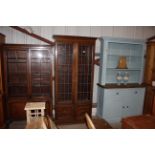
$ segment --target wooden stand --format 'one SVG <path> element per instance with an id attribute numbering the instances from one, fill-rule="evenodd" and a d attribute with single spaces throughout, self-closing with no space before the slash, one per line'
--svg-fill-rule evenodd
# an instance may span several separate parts
<path id="1" fill-rule="evenodd" d="M 43 117 L 44 115 L 45 106 L 45 102 L 28 102 L 26 105 L 24 110 L 26 110 L 27 122 L 28 123 L 30 123 L 32 119 L 36 118 L 37 117 Z"/>

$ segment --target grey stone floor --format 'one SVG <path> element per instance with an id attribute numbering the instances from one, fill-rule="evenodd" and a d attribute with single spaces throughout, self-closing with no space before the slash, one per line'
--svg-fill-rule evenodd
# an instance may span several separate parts
<path id="1" fill-rule="evenodd" d="M 84 124 L 70 124 L 68 125 L 58 125 L 57 127 L 60 129 L 87 129 L 86 125 Z M 9 126 L 9 129 L 25 129 L 26 123 L 26 121 L 16 121 L 12 122 Z"/>

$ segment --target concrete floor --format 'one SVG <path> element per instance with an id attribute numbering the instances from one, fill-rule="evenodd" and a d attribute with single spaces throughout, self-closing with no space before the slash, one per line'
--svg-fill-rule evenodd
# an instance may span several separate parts
<path id="1" fill-rule="evenodd" d="M 70 124 L 68 125 L 58 125 L 57 127 L 60 129 L 87 129 L 87 126 L 84 124 Z M 9 126 L 9 129 L 25 129 L 26 123 L 26 121 L 16 121 L 12 122 Z"/>

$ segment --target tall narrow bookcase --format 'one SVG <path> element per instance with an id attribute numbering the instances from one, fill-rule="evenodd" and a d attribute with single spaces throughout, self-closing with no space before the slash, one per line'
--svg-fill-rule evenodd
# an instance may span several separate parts
<path id="1" fill-rule="evenodd" d="M 92 101 L 92 88 L 93 84 L 94 62 L 94 54 L 95 44 L 96 38 L 81 37 L 71 36 L 54 36 L 54 37 L 56 41 L 56 46 L 55 61 L 56 59 L 55 68 L 55 86 L 56 90 L 55 97 L 55 106 L 56 122 L 59 123 L 69 123 L 84 122 L 85 120 L 85 113 L 88 113 L 91 117 Z"/>

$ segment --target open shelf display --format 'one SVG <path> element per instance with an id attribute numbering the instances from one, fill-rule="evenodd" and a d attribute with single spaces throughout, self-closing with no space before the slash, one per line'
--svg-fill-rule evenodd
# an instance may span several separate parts
<path id="1" fill-rule="evenodd" d="M 100 76 L 99 83 L 104 85 L 107 84 L 111 84 L 118 83 L 118 79 L 117 78 L 118 74 L 123 77 L 122 78 L 123 80 L 125 73 L 128 76 L 126 81 L 125 84 L 130 83 L 139 83 L 139 85 L 142 81 L 144 64 L 144 60 L 145 48 L 144 41 L 140 40 L 119 39 L 108 38 L 101 38 L 101 45 L 102 43 L 101 50 L 101 57 Z M 124 58 L 126 62 L 125 62 L 127 66 L 126 68 L 119 68 L 118 65 L 121 57 L 125 57 Z M 122 80 L 119 82 L 123 84 L 125 82 Z"/>

